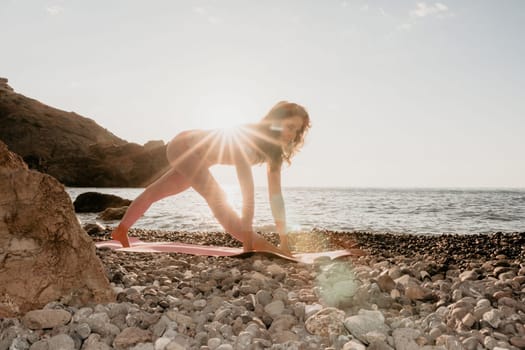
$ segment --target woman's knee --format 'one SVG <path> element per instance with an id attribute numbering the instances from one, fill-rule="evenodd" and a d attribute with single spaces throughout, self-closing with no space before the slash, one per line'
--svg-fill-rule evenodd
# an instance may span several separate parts
<path id="1" fill-rule="evenodd" d="M 159 200 L 165 197 L 170 195 L 171 191 L 171 186 L 173 186 L 167 179 L 163 179 L 163 181 L 159 181 L 148 187 L 144 191 L 141 195 L 142 199 L 147 202 L 151 203 Z"/>

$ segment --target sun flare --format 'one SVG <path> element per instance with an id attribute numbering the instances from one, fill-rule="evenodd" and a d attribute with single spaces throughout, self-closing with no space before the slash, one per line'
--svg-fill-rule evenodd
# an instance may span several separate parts
<path id="1" fill-rule="evenodd" d="M 230 126 L 225 126 L 218 128 L 219 131 L 222 137 L 229 139 L 235 140 L 239 138 L 239 131 L 242 125 L 238 124 L 233 124 Z"/>

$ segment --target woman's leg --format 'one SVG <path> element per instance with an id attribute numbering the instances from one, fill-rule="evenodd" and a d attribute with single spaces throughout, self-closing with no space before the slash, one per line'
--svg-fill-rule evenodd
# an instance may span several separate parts
<path id="1" fill-rule="evenodd" d="M 206 161 L 207 147 L 213 147 L 216 143 L 214 139 L 214 134 L 207 132 L 183 132 L 173 139 L 168 146 L 167 151 L 167 156 L 171 165 L 176 171 L 187 179 L 191 185 L 207 202 L 214 215 L 227 232 L 235 238 L 243 243 L 251 240 L 253 249 L 259 249 L 286 254 L 260 236 L 252 232 L 243 232 L 240 218 L 227 201 L 227 196 L 214 178 L 209 170 L 210 164 Z"/>
<path id="2" fill-rule="evenodd" d="M 129 247 L 129 242 L 127 234 L 129 229 L 146 211 L 151 205 L 153 203 L 169 196 L 177 194 L 189 188 L 191 183 L 181 174 L 171 167 L 163 176 L 150 185 L 131 203 L 119 225 L 112 233 L 112 238 L 121 242 L 123 247 Z"/>
<path id="3" fill-rule="evenodd" d="M 240 217 L 228 203 L 226 194 L 217 182 L 209 170 L 207 166 L 199 166 L 201 161 L 198 155 L 190 154 L 184 160 L 177 162 L 176 169 L 190 180 L 192 186 L 207 202 L 214 215 L 227 232 L 239 241 L 244 242 L 251 239 L 252 250 L 263 250 L 276 252 L 281 254 L 290 255 L 274 246 L 259 235 L 253 232 L 244 232 L 242 228 Z"/>

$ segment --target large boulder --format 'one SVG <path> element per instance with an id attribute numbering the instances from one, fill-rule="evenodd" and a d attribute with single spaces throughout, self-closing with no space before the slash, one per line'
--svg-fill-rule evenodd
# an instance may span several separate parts
<path id="1" fill-rule="evenodd" d="M 116 136 L 92 120 L 72 112 L 68 112 L 54 108 L 15 92 L 8 84 L 6 78 L 0 78 L 0 139 L 7 144 L 10 150 L 20 155 L 31 168 L 51 175 L 67 186 L 84 187 L 144 187 L 161 175 L 168 166 L 165 154 L 166 147 L 163 141 L 149 142 L 144 146 L 128 142 Z"/>
<path id="2" fill-rule="evenodd" d="M 108 208 L 117 208 L 131 205 L 131 200 L 125 199 L 115 195 L 96 192 L 86 192 L 77 196 L 73 204 L 74 204 L 75 212 L 79 213 L 92 212 L 99 212 L 103 211 Z"/>
<path id="3" fill-rule="evenodd" d="M 124 216 L 128 208 L 128 206 L 123 206 L 125 207 L 113 208 L 108 208 L 98 215 L 97 214 L 97 219 L 103 220 L 104 221 L 108 221 L 121 220 Z"/>
<path id="4" fill-rule="evenodd" d="M 94 243 L 81 228 L 74 212 L 72 203 L 63 186 L 53 177 L 28 169 L 20 157 L 9 151 L 4 143 L 0 142 L 0 317 L 10 317 L 25 313 L 30 310 L 40 308 L 51 301 L 60 300 L 71 305 L 80 305 L 90 302 L 109 302 L 115 299 L 101 262 L 96 255 Z"/>

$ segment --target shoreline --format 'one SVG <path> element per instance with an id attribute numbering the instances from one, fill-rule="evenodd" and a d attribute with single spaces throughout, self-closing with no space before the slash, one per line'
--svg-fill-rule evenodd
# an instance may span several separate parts
<path id="1" fill-rule="evenodd" d="M 435 234 L 429 235 L 406 233 L 393 233 L 362 231 L 342 231 L 322 230 L 318 229 L 302 233 L 289 233 L 289 240 L 292 248 L 299 252 L 317 252 L 348 248 L 360 248 L 366 251 L 371 255 L 387 258 L 397 255 L 417 255 L 439 257 L 445 252 L 447 258 L 456 260 L 467 259 L 487 259 L 494 258 L 498 255 L 505 255 L 510 259 L 520 259 L 525 262 L 525 232 L 500 232 L 473 234 Z M 224 232 L 190 232 L 140 229 L 130 229 L 130 235 L 142 239 L 152 241 L 179 241 L 185 243 L 213 245 L 221 245 L 231 247 L 242 247 L 241 243 Z M 278 237 L 276 233 L 258 232 L 273 244 L 278 244 Z M 102 240 L 109 235 L 111 228 L 107 227 L 95 240 Z"/>
<path id="2" fill-rule="evenodd" d="M 194 256 L 174 253 L 127 253 L 97 248 L 97 253 L 117 294 L 116 303 L 77 308 L 58 302 L 51 303 L 43 310 L 64 310 L 71 314 L 71 321 L 48 329 L 28 330 L 22 318 L 0 320 L 1 345 L 19 343 L 21 348 L 36 349 L 52 348 L 61 341 L 72 349 L 126 349 L 145 350 L 200 349 L 204 350 L 253 349 L 360 349 L 525 349 L 525 232 L 470 235 L 448 235 L 430 236 L 352 232 L 316 231 L 290 235 L 290 243 L 296 250 L 311 251 L 358 247 L 368 253 L 364 256 L 345 258 L 332 262 L 321 259 L 310 266 L 257 255 L 243 259 L 223 257 Z M 149 240 L 175 240 L 188 243 L 230 246 L 241 245 L 225 233 L 192 233 L 134 229 L 129 235 Z M 262 234 L 275 243 L 278 235 Z M 107 238 L 99 235 L 94 241 Z"/>

